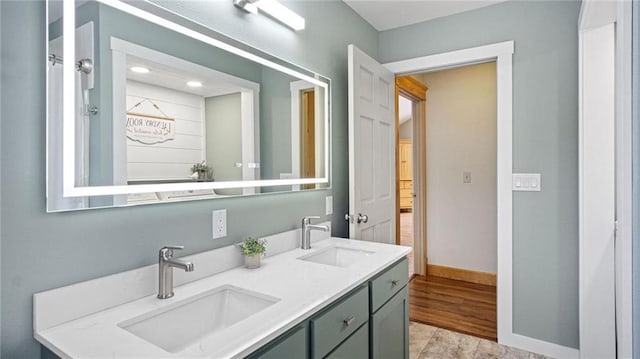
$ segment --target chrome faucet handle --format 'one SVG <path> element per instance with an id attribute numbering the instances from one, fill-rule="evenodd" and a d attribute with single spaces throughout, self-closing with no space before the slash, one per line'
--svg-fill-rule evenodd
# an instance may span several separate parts
<path id="1" fill-rule="evenodd" d="M 302 220 L 303 224 L 310 224 L 310 220 L 313 219 L 318 219 L 321 217 L 317 216 L 304 216 Z"/>
<path id="2" fill-rule="evenodd" d="M 164 257 L 171 258 L 173 255 L 173 250 L 180 250 L 184 249 L 184 245 L 166 245 L 161 248 L 159 252 L 160 257 Z"/>

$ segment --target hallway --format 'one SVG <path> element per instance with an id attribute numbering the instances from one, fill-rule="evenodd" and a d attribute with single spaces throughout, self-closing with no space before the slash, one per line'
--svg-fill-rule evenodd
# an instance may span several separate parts
<path id="1" fill-rule="evenodd" d="M 413 248 L 413 212 L 400 212 L 400 244 L 404 246 L 408 246 Z M 414 267 L 414 250 L 407 255 L 408 260 L 409 274 L 409 278 L 411 278 L 415 272 Z"/>
<path id="2" fill-rule="evenodd" d="M 497 340 L 496 307 L 496 287 L 432 276 L 415 276 L 409 283 L 410 299 L 410 320 L 439 327 L 495 341 Z M 401 215 L 401 244 L 413 247 L 413 213 L 404 211 Z M 408 255 L 409 263 L 409 278 L 414 275 L 414 251 Z"/>

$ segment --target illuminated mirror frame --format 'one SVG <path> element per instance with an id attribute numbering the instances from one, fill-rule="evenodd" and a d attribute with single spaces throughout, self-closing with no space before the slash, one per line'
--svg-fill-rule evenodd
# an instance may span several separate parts
<path id="1" fill-rule="evenodd" d="M 324 145 L 325 170 L 324 177 L 293 179 L 258 180 L 250 181 L 196 182 L 157 184 L 97 186 L 75 187 L 75 96 L 63 96 L 63 197 L 82 197 L 190 190 L 201 190 L 290 185 L 317 184 L 329 182 L 330 145 L 329 112 L 329 84 L 236 47 L 143 10 L 116 0 L 96 0 L 96 1 L 194 39 L 229 52 L 323 88 L 325 92 L 324 101 L 325 110 L 324 117 L 325 134 Z M 63 0 L 63 59 L 75 59 L 75 0 Z M 64 61 L 63 66 L 63 90 L 65 94 L 75 94 L 75 74 L 74 61 Z"/>

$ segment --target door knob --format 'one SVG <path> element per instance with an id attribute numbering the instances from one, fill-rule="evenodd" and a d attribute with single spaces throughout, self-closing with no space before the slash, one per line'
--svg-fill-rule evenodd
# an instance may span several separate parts
<path id="1" fill-rule="evenodd" d="M 357 223 L 367 223 L 368 221 L 368 215 L 364 215 L 360 213 L 359 212 L 357 219 Z"/>
<path id="2" fill-rule="evenodd" d="M 345 221 L 348 221 L 349 223 L 353 223 L 354 220 L 353 219 L 354 216 L 347 213 L 344 217 Z"/>

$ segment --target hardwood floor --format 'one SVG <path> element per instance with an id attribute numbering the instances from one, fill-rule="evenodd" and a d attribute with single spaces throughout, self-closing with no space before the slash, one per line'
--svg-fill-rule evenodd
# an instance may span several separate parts
<path id="1" fill-rule="evenodd" d="M 409 304 L 410 308 L 409 312 L 410 320 L 458 332 L 497 341 L 496 310 L 496 287 L 430 276 L 416 276 L 409 282 Z"/>

